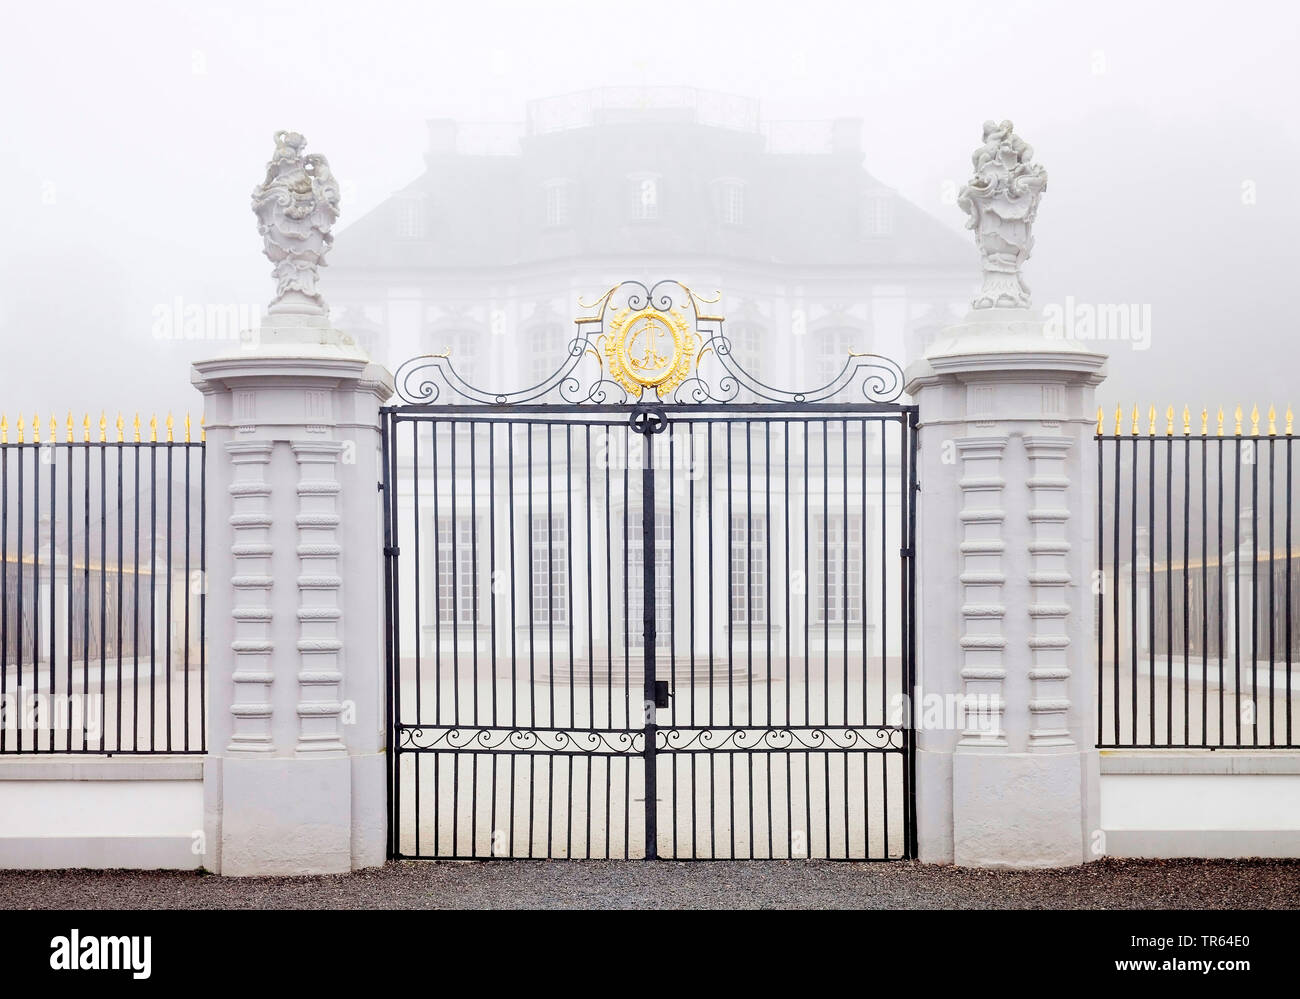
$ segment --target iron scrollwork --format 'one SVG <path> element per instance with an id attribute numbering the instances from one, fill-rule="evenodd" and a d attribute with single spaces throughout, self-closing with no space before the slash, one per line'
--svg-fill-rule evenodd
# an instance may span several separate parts
<path id="1" fill-rule="evenodd" d="M 472 385 L 457 372 L 450 351 L 413 357 L 398 367 L 395 378 L 397 394 L 405 404 L 424 405 L 444 402 L 444 389 L 458 401 L 503 407 L 549 401 L 567 404 L 625 405 L 652 401 L 683 405 L 751 401 L 798 405 L 850 399 L 857 388 L 863 402 L 885 404 L 897 401 L 903 393 L 904 375 L 898 363 L 879 354 L 851 352 L 839 372 L 823 386 L 803 391 L 782 389 L 759 379 L 737 361 L 721 317 L 710 309 L 722 297 L 704 298 L 679 281 L 666 279 L 650 285 L 634 280 L 621 282 L 590 303 L 579 298 L 579 306 L 588 312 L 574 320 L 576 331 L 557 370 L 537 384 L 514 391 L 488 391 Z"/>
<path id="2" fill-rule="evenodd" d="M 897 727 L 875 726 L 842 728 L 819 726 L 815 727 L 737 728 L 664 728 L 656 732 L 656 749 L 661 752 L 696 751 L 751 751 L 755 750 L 790 751 L 880 751 L 903 750 L 903 731 Z"/>
<path id="3" fill-rule="evenodd" d="M 403 725 L 398 728 L 398 749 L 419 751 L 476 752 L 545 752 L 581 755 L 640 755 L 644 749 L 644 732 L 628 730 L 546 729 Z"/>

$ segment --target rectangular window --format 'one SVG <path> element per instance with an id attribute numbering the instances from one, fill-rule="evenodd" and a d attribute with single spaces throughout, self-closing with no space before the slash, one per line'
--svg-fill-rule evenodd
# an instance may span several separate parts
<path id="1" fill-rule="evenodd" d="M 530 350 L 530 370 L 528 386 L 539 385 L 562 368 L 569 358 L 567 353 L 563 327 L 548 325 L 532 331 L 529 338 Z"/>
<path id="2" fill-rule="evenodd" d="M 659 218 L 658 179 L 653 177 L 632 178 L 632 219 L 637 220 L 653 220 Z"/>
<path id="3" fill-rule="evenodd" d="M 765 623 L 767 610 L 766 589 L 767 576 L 766 557 L 766 518 L 757 515 L 752 518 L 734 514 L 731 518 L 730 543 L 730 594 L 731 620 L 733 624 Z"/>
<path id="4" fill-rule="evenodd" d="M 569 194 L 568 183 L 561 181 L 546 184 L 546 225 L 551 226 L 562 226 L 569 224 Z"/>
<path id="5" fill-rule="evenodd" d="M 405 239 L 420 239 L 423 235 L 422 207 L 419 201 L 413 200 L 405 200 L 398 205 L 397 232 L 398 238 Z"/>
<path id="6" fill-rule="evenodd" d="M 827 330 L 814 334 L 817 340 L 817 380 L 819 385 L 828 384 L 841 374 L 850 358 L 850 350 L 864 350 L 863 346 L 853 343 L 854 339 L 860 335 L 857 331 L 845 328 Z"/>
<path id="7" fill-rule="evenodd" d="M 477 576 L 475 569 L 475 520 L 467 514 L 458 514 L 455 519 L 455 532 L 451 515 L 439 515 L 436 531 L 437 571 L 437 611 L 439 621 L 444 624 L 474 625 L 478 605 Z"/>
<path id="8" fill-rule="evenodd" d="M 737 182 L 724 182 L 721 186 L 719 194 L 719 208 L 720 218 L 723 223 L 729 225 L 742 225 L 744 220 L 744 190 L 743 185 Z"/>
<path id="9" fill-rule="evenodd" d="M 671 647 L 672 616 L 671 545 L 670 512 L 656 512 L 655 523 L 655 617 L 656 647 L 665 649 Z M 638 515 L 629 518 L 627 548 L 628 638 L 633 652 L 644 647 L 644 550 L 642 524 Z"/>
<path id="10" fill-rule="evenodd" d="M 891 235 L 893 230 L 893 221 L 892 206 L 890 200 L 887 196 L 870 196 L 865 201 L 862 208 L 863 230 L 864 234 L 869 237 L 879 237 Z"/>
<path id="11" fill-rule="evenodd" d="M 864 611 L 862 515 L 850 514 L 847 518 L 842 514 L 831 514 L 828 518 L 818 514 L 813 524 L 814 536 L 812 540 L 815 557 L 811 581 L 815 597 L 816 622 L 839 625 L 861 623 Z"/>
<path id="12" fill-rule="evenodd" d="M 566 522 L 562 514 L 550 517 L 533 515 L 530 535 L 531 557 L 532 615 L 534 623 L 566 624 L 568 620 L 568 560 Z"/>

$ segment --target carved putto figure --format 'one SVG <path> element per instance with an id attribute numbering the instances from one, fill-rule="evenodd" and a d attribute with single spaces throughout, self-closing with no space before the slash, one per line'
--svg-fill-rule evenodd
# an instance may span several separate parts
<path id="1" fill-rule="evenodd" d="M 1029 288 L 1023 281 L 1020 268 L 1029 257 L 1034 244 L 1032 229 L 1039 200 L 1047 185 L 1047 173 L 1041 165 L 1032 163 L 1033 149 L 1014 133 L 1012 121 L 986 121 L 983 127 L 983 145 L 973 153 L 974 177 L 962 188 L 957 203 L 969 216 L 967 227 L 974 230 L 982 258 L 984 285 L 972 304 L 975 309 L 996 308 L 1027 308 L 1030 304 Z"/>
<path id="2" fill-rule="evenodd" d="M 333 241 L 330 229 L 338 217 L 339 188 L 325 157 L 318 154 L 302 155 L 307 140 L 297 132 L 279 131 L 274 136 L 276 146 L 263 182 L 252 191 L 252 207 L 259 220 L 258 229 L 264 240 L 264 252 L 274 265 L 277 293 L 270 305 L 269 312 L 327 316 L 328 308 L 318 289 L 318 268 L 325 265 L 324 258 Z"/>

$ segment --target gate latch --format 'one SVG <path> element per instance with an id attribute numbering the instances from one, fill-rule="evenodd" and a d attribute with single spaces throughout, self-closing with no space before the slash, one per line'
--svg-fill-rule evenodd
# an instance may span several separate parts
<path id="1" fill-rule="evenodd" d="M 656 680 L 654 690 L 654 700 L 656 709 L 664 709 L 670 707 L 670 693 L 668 680 Z"/>

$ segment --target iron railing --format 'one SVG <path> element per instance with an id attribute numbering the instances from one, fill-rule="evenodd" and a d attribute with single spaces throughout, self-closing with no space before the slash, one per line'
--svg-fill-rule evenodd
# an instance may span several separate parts
<path id="1" fill-rule="evenodd" d="M 103 415 L 95 432 L 87 415 L 78 441 L 71 413 L 60 441 L 59 423 L 51 418 L 43 440 L 41 420 L 17 421 L 12 441 L 7 419 L 0 419 L 0 694 L 0 754 L 55 753 L 106 754 L 193 753 L 205 752 L 205 465 L 202 432 L 193 440 L 188 416 L 178 441 L 169 415 L 160 441 L 156 416 L 143 436 L 137 414 L 127 440 L 121 415 L 111 432 Z"/>
<path id="2" fill-rule="evenodd" d="M 1099 411 L 1097 431 L 1098 510 L 1097 657 L 1098 746 L 1140 748 L 1295 748 L 1300 682 L 1292 667 L 1300 658 L 1300 552 L 1293 548 L 1293 418 L 1289 409 L 1280 433 L 1276 411 L 1269 409 L 1262 432 L 1258 408 L 1250 413 L 1248 433 L 1239 407 L 1226 434 L 1221 408 L 1213 432 L 1209 410 L 1202 410 L 1199 434 L 1192 432 L 1192 413 L 1184 407 L 1179 434 L 1172 406 L 1167 409 L 1162 427 L 1153 406 L 1143 429 L 1136 407 L 1126 433 L 1122 412 L 1116 411 L 1114 433 L 1105 433 Z"/>

